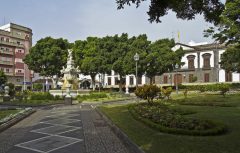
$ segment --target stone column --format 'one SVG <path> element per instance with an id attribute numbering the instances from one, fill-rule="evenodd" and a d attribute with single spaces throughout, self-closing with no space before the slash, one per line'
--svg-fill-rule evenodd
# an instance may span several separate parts
<path id="1" fill-rule="evenodd" d="M 213 49 L 214 57 L 214 65 L 213 72 L 214 74 L 213 75 L 214 79 L 214 83 L 215 81 L 218 82 L 219 82 L 219 50 L 215 49 L 214 51 Z"/>
<path id="2" fill-rule="evenodd" d="M 197 68 L 200 69 L 200 51 L 198 51 L 197 54 L 197 65 L 198 63 Z"/>
<path id="3" fill-rule="evenodd" d="M 203 81 L 202 78 L 203 80 L 202 75 L 202 70 L 200 66 L 200 51 L 197 51 L 197 68 L 195 70 L 197 78 L 197 82 L 202 82 Z"/>

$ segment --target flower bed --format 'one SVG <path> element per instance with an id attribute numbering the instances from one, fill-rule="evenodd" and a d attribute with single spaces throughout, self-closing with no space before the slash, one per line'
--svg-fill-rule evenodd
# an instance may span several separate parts
<path id="1" fill-rule="evenodd" d="M 208 120 L 203 120 L 192 118 L 187 117 L 184 115 L 189 114 L 191 114 L 185 111 L 176 110 L 172 109 L 167 106 L 162 104 L 156 103 L 152 105 L 149 105 L 145 103 L 141 103 L 143 104 L 130 105 L 129 109 L 134 118 L 143 122 L 149 126 L 153 128 L 157 129 L 162 132 L 178 134 L 193 135 L 199 135 L 203 136 L 208 135 L 218 135 L 224 133 L 227 129 L 225 125 Z"/>

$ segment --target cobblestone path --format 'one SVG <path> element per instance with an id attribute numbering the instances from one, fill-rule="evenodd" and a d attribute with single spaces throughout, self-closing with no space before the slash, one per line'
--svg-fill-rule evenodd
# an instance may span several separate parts
<path id="1" fill-rule="evenodd" d="M 40 110 L 35 113 L 7 130 L 1 133 L 0 134 L 0 153 L 127 153 L 129 152 L 125 146 L 121 142 L 118 138 L 111 130 L 106 124 L 104 120 L 100 116 L 94 109 L 93 105 L 75 105 L 73 106 L 66 106 L 58 107 L 48 110 Z"/>

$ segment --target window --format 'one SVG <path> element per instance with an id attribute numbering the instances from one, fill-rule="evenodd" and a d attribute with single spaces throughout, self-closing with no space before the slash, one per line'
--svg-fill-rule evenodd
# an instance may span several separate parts
<path id="1" fill-rule="evenodd" d="M 232 72 L 225 72 L 225 82 L 232 82 Z"/>
<path id="2" fill-rule="evenodd" d="M 193 77 L 194 75 L 193 74 L 189 74 L 189 82 L 192 83 L 193 81 Z"/>
<path id="3" fill-rule="evenodd" d="M 111 77 L 108 77 L 108 85 L 111 85 Z"/>
<path id="4" fill-rule="evenodd" d="M 187 55 L 188 63 L 188 68 L 190 69 L 194 69 L 195 68 L 194 63 L 195 55 L 189 55 L 188 57 Z"/>
<path id="5" fill-rule="evenodd" d="M 4 37 L 1 37 L 1 41 L 4 41 Z"/>
<path id="6" fill-rule="evenodd" d="M 1 71 L 4 71 L 4 68 L 0 68 Z"/>
<path id="7" fill-rule="evenodd" d="M 22 53 L 22 50 L 19 50 L 16 52 L 21 53 Z"/>
<path id="8" fill-rule="evenodd" d="M 3 46 L 2 48 L 1 46 L 1 50 L 4 50 Z"/>
<path id="9" fill-rule="evenodd" d="M 9 69 L 6 69 L 6 72 L 9 73 Z"/>
<path id="10" fill-rule="evenodd" d="M 210 68 L 210 62 L 211 54 L 207 53 L 206 53 L 202 55 L 203 59 L 203 68 Z"/>
<path id="11" fill-rule="evenodd" d="M 23 71 L 19 70 L 16 72 L 20 73 Z"/>
<path id="12" fill-rule="evenodd" d="M 129 84 L 132 85 L 134 84 L 134 80 L 133 76 L 130 76 L 130 80 Z"/>
<path id="13" fill-rule="evenodd" d="M 205 73 L 204 76 L 204 82 L 209 82 L 209 73 Z"/>
<path id="14" fill-rule="evenodd" d="M 18 82 L 22 82 L 21 81 L 19 78 L 15 80 Z"/>
<path id="15" fill-rule="evenodd" d="M 166 75 L 164 75 L 163 82 L 165 84 L 169 83 L 168 82 L 168 76 Z"/>
<path id="16" fill-rule="evenodd" d="M 17 43 L 19 46 L 21 44 L 18 40 Z"/>
<path id="17" fill-rule="evenodd" d="M 118 77 L 115 77 L 115 85 L 118 85 Z"/>
<path id="18" fill-rule="evenodd" d="M 9 42 L 9 38 L 6 38 L 6 42 Z"/>
<path id="19" fill-rule="evenodd" d="M 9 48 L 5 48 L 7 49 L 5 50 L 9 52 Z"/>
<path id="20" fill-rule="evenodd" d="M 17 35 L 21 35 L 21 33 L 20 32 L 16 32 Z"/>

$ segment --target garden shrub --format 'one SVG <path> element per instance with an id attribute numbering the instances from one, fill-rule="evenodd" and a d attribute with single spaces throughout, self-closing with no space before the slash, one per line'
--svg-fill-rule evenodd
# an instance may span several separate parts
<path id="1" fill-rule="evenodd" d="M 94 99 L 107 98 L 108 97 L 106 93 L 104 92 L 98 92 L 100 93 L 94 92 L 92 92 L 88 95 L 79 95 L 76 97 L 79 102 L 83 102 L 85 100 L 90 100 Z"/>
<path id="2" fill-rule="evenodd" d="M 228 84 L 218 84 L 218 89 L 220 90 L 220 94 L 224 96 L 224 98 L 226 94 L 230 89 L 230 85 Z"/>
<path id="3" fill-rule="evenodd" d="M 48 92 L 28 92 L 28 98 L 31 100 L 54 100 L 54 96 L 52 95 Z"/>
<path id="4" fill-rule="evenodd" d="M 161 91 L 165 98 L 170 99 L 170 96 L 172 92 L 172 87 L 167 87 L 166 89 L 162 88 Z"/>
<path id="5" fill-rule="evenodd" d="M 142 99 L 143 99 L 147 100 L 149 104 L 153 103 L 153 99 L 157 96 L 160 91 L 160 90 L 156 85 L 152 85 L 153 84 L 149 85 L 145 85 L 137 88 L 135 91 L 136 96 Z"/>
<path id="6" fill-rule="evenodd" d="M 227 129 L 225 125 L 208 120 L 204 120 L 186 117 L 180 112 L 176 111 L 178 110 L 170 109 L 168 106 L 161 104 L 147 105 L 144 103 L 140 104 L 131 105 L 129 108 L 130 113 L 132 114 L 134 118 L 143 122 L 151 127 L 159 130 L 162 132 L 172 133 L 176 134 L 195 135 L 216 135 L 224 133 Z"/>
<path id="7" fill-rule="evenodd" d="M 33 86 L 33 90 L 37 91 L 41 91 L 43 89 L 43 85 L 40 83 L 34 83 Z"/>

